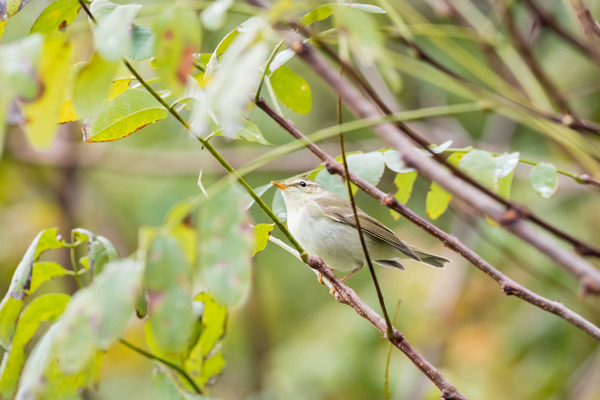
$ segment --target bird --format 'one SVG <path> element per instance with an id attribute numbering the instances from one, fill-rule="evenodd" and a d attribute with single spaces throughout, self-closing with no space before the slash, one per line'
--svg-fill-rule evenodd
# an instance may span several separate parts
<path id="1" fill-rule="evenodd" d="M 287 211 L 287 223 L 289 231 L 303 248 L 310 254 L 318 255 L 331 269 L 348 273 L 343 279 L 347 279 L 365 265 L 366 260 L 357 230 L 353 209 L 350 201 L 326 189 L 315 181 L 301 177 L 295 177 L 282 182 L 270 182 L 282 192 Z M 410 259 L 437 268 L 442 268 L 452 260 L 419 249 L 399 239 L 393 231 L 357 207 L 356 210 L 360 225 L 370 257 L 374 263 L 387 267 L 406 270 L 399 260 Z"/>

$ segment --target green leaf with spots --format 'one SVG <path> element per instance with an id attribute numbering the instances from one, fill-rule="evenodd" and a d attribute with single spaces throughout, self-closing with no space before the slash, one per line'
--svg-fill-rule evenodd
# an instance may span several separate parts
<path id="1" fill-rule="evenodd" d="M 37 149 L 47 149 L 53 141 L 59 119 L 61 106 L 67 83 L 72 52 L 71 45 L 67 36 L 61 33 L 55 33 L 46 37 L 41 55 L 37 73 L 40 84 L 44 89 L 39 97 L 32 102 L 23 105 L 24 123 L 23 128 L 31 144 Z"/>
<path id="2" fill-rule="evenodd" d="M 191 271 L 188 261 L 177 241 L 173 236 L 166 234 L 158 234 L 151 241 L 146 259 L 145 278 L 145 285 L 147 289 L 157 291 L 166 290 L 175 286 L 190 287 Z"/>
<path id="3" fill-rule="evenodd" d="M 252 251 L 252 256 L 254 256 L 265 248 L 268 242 L 271 233 L 274 227 L 274 224 L 259 224 L 253 227 L 255 240 L 254 247 Z"/>
<path id="4" fill-rule="evenodd" d="M 177 3 L 173 6 L 169 7 L 161 14 L 156 19 L 153 27 L 156 35 L 155 63 L 158 75 L 163 87 L 172 91 L 176 95 L 182 93 L 193 67 L 194 59 L 193 55 L 198 52 L 201 40 L 201 30 L 199 20 L 194 10 L 187 7 L 181 3 Z"/>
<path id="5" fill-rule="evenodd" d="M 273 72 L 269 79 L 277 97 L 286 107 L 295 112 L 301 114 L 306 114 L 310 112 L 312 107 L 312 99 L 310 87 L 306 81 L 287 66 L 281 66 Z"/>
<path id="6" fill-rule="evenodd" d="M 80 3 L 76 0 L 56 0 L 47 6 L 34 23 L 29 34 L 38 32 L 43 34 L 47 34 L 64 28 L 70 24 L 77 16 L 78 12 L 81 7 Z"/>
<path id="7" fill-rule="evenodd" d="M 558 176 L 556 167 L 549 163 L 542 162 L 530 170 L 530 181 L 533 188 L 542 198 L 550 198 L 555 194 L 558 184 Z"/>
<path id="8" fill-rule="evenodd" d="M 63 316 L 58 323 L 54 347 L 56 351 L 56 356 L 62 371 L 67 374 L 72 374 L 84 370 L 89 366 L 98 350 L 105 350 L 123 334 L 132 315 L 140 286 L 143 269 L 141 263 L 127 259 L 111 262 L 105 266 L 103 272 L 96 277 L 91 285 L 78 291 L 73 297 Z"/>
<path id="9" fill-rule="evenodd" d="M 9 398 L 13 396 L 17 388 L 17 384 L 25 361 L 25 348 L 31 340 L 42 322 L 47 321 L 53 321 L 61 315 L 70 299 L 69 295 L 58 293 L 51 293 L 39 297 L 33 300 L 24 310 L 19 319 L 13 341 L 9 351 L 4 357 L 0 369 L 0 392 L 5 398 Z"/>
<path id="10" fill-rule="evenodd" d="M 212 196 L 202 208 L 202 213 L 199 236 L 202 240 L 200 244 L 200 256 L 203 279 L 206 285 L 220 301 L 227 305 L 235 305 L 243 299 L 249 289 L 251 273 L 251 256 L 254 245 L 254 239 L 245 206 L 248 201 L 247 195 L 236 185 L 230 185 Z"/>
<path id="11" fill-rule="evenodd" d="M 73 229 L 76 241 L 87 241 L 87 255 L 81 258 L 80 261 L 90 273 L 92 277 L 100 273 L 105 265 L 109 262 L 118 260 L 119 256 L 117 251 L 111 242 L 106 238 L 82 228 Z"/>
<path id="12" fill-rule="evenodd" d="M 151 94 L 144 90 L 140 89 L 128 89 L 114 99 L 104 104 L 98 117 L 91 121 L 86 121 L 82 126 L 84 138 L 86 142 L 96 142 L 117 140 L 127 136 L 142 128 L 147 125 L 167 117 L 168 112 Z"/>

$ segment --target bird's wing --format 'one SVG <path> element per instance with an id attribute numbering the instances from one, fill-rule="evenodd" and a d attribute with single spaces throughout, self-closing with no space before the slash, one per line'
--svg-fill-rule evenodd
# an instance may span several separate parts
<path id="1" fill-rule="evenodd" d="M 378 221 L 361 210 L 357 208 L 357 212 L 361 228 L 363 232 L 368 234 L 391 245 L 396 248 L 407 256 L 421 262 L 421 259 L 415 252 L 396 236 L 394 232 Z M 342 207 L 330 206 L 332 207 L 324 207 L 323 212 L 330 218 L 336 221 L 356 228 L 355 218 L 353 212 L 344 212 Z"/>

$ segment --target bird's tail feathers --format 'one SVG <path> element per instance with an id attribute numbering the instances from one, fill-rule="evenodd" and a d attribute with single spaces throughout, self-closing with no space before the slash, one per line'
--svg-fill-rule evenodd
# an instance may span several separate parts
<path id="1" fill-rule="evenodd" d="M 419 250 L 413 249 L 417 255 L 421 258 L 421 262 L 436 268 L 444 268 L 446 263 L 452 262 L 449 259 L 439 256 L 421 251 Z"/>

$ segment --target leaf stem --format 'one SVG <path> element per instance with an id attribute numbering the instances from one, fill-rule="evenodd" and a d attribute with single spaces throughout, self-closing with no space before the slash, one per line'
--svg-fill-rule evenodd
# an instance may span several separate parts
<path id="1" fill-rule="evenodd" d="M 83 288 L 83 284 L 80 278 L 81 274 L 81 271 L 79 267 L 75 252 L 76 248 L 75 232 L 73 230 L 71 233 L 71 238 L 72 246 L 68 246 L 70 255 L 71 264 L 73 269 L 73 275 L 77 284 L 79 288 Z"/>
<path id="2" fill-rule="evenodd" d="M 254 101 L 255 104 L 259 102 L 260 98 L 260 94 L 263 84 L 265 80 L 271 63 L 279 50 L 284 43 L 284 39 L 282 39 L 275 47 L 274 49 L 265 63 L 263 72 L 257 89 L 255 94 Z"/>
<path id="3" fill-rule="evenodd" d="M 189 375 L 186 371 L 177 365 L 157 356 L 138 347 L 121 338 L 119 341 L 124 345 L 132 350 L 149 359 L 151 359 L 161 363 L 165 365 L 179 373 L 193 388 L 195 392 L 199 394 L 203 394 L 203 391 Z"/>

